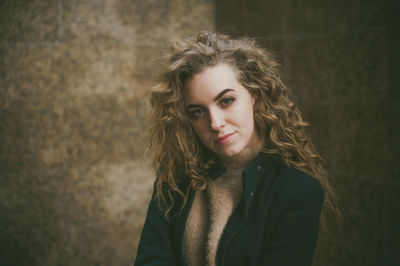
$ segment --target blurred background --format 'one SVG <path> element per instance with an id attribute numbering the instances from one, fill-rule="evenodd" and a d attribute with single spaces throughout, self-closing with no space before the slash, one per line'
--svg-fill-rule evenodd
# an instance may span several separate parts
<path id="1" fill-rule="evenodd" d="M 285 82 L 291 88 L 306 119 L 311 122 L 315 144 L 324 158 L 333 184 L 336 189 L 344 216 L 341 224 L 332 223 L 329 233 L 321 231 L 314 265 L 400 265 L 398 253 L 400 237 L 400 140 L 399 136 L 400 94 L 400 34 L 399 1 L 339 0 L 270 1 L 242 0 L 98 0 L 94 1 L 84 0 L 0 0 L 0 265 L 132 265 L 135 258 L 137 245 L 154 179 L 149 154 L 144 154 L 145 142 L 143 133 L 148 107 L 145 94 L 160 70 L 159 61 L 169 43 L 195 34 L 201 30 L 218 30 L 232 35 L 256 37 L 263 46 L 276 52 L 281 63 Z"/>

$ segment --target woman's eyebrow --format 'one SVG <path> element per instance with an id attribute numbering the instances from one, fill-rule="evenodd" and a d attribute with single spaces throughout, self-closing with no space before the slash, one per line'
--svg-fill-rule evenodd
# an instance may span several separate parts
<path id="1" fill-rule="evenodd" d="M 230 91 L 234 91 L 234 89 L 228 88 L 226 89 L 225 89 L 216 96 L 213 100 L 213 101 L 217 101 L 219 98 L 223 97 L 223 95 Z"/>
<path id="2" fill-rule="evenodd" d="M 187 108 L 188 110 L 193 108 L 204 107 L 202 105 L 198 104 L 188 104 L 190 105 L 186 106 L 186 110 Z"/>
<path id="3" fill-rule="evenodd" d="M 224 95 L 228 92 L 232 91 L 236 91 L 234 89 L 228 88 L 226 89 L 225 89 L 218 94 L 213 100 L 214 102 L 221 98 Z M 186 106 L 186 109 L 196 108 L 200 107 L 204 107 L 202 105 L 198 104 L 190 104 Z"/>

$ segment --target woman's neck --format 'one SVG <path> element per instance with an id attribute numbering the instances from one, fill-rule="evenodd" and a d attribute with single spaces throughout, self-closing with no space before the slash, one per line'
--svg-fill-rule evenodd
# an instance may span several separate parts
<path id="1" fill-rule="evenodd" d="M 258 140 L 253 144 L 249 145 L 242 150 L 242 151 L 235 155 L 231 156 L 220 156 L 220 159 L 226 168 L 230 169 L 239 168 L 243 168 L 254 158 L 261 152 L 264 147 L 264 141 L 262 140 Z"/>

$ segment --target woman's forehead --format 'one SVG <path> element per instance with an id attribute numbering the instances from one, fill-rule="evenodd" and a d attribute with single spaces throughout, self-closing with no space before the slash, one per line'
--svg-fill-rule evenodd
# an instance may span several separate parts
<path id="1" fill-rule="evenodd" d="M 186 99 L 189 104 L 192 100 L 200 99 L 214 99 L 222 92 L 228 89 L 231 91 L 237 91 L 238 87 L 242 87 L 238 80 L 237 80 L 235 71 L 228 65 L 224 64 L 221 64 L 216 66 L 207 68 L 201 72 L 197 74 L 191 79 L 187 82 L 185 87 L 186 93 Z"/>

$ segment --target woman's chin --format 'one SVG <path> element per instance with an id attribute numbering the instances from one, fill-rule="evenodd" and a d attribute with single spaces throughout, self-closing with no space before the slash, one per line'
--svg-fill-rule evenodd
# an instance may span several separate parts
<path id="1" fill-rule="evenodd" d="M 215 152 L 218 156 L 225 157 L 234 157 L 234 156 L 239 154 L 240 153 L 242 149 L 237 149 L 236 147 L 236 149 L 233 147 L 229 147 L 231 148 L 227 148 L 222 150 L 215 151 Z"/>

